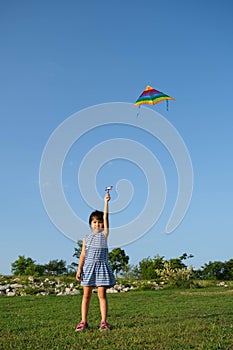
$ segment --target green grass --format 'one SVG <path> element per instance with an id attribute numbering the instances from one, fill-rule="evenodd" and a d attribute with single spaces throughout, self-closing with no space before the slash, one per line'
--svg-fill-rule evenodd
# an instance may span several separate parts
<path id="1" fill-rule="evenodd" d="M 114 328 L 108 333 L 99 332 L 98 328 L 100 320 L 98 298 L 95 293 L 92 298 L 89 313 L 89 321 L 90 329 L 83 332 L 74 332 L 75 326 L 80 320 L 80 308 L 82 296 L 52 296 L 0 297 L 0 349 L 24 350 L 29 349 L 51 350 L 55 349 L 100 350 L 120 349 L 131 350 L 144 350 L 148 349 L 159 350 L 217 349 L 228 350 L 233 349 L 233 292 L 225 289 L 217 288 L 206 288 L 195 290 L 165 290 L 108 294 L 109 306 L 109 316 L 108 321 Z"/>

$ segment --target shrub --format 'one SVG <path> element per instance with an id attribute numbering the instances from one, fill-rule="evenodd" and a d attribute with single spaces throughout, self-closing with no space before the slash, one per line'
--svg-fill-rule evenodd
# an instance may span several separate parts
<path id="1" fill-rule="evenodd" d="M 194 287 L 195 283 L 193 279 L 193 271 L 192 267 L 186 268 L 172 268 L 171 263 L 170 261 L 165 261 L 162 269 L 156 269 L 156 273 L 160 280 L 161 281 L 172 286 L 182 288 L 180 287 L 187 288 Z"/>

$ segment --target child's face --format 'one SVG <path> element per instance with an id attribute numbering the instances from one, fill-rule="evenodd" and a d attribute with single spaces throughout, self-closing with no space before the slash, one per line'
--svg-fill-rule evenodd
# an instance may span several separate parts
<path id="1" fill-rule="evenodd" d="M 91 222 L 91 225 L 90 225 L 92 229 L 93 233 L 97 233 L 102 231 L 104 227 L 103 222 L 104 221 L 101 221 L 97 218 L 94 217 Z"/>

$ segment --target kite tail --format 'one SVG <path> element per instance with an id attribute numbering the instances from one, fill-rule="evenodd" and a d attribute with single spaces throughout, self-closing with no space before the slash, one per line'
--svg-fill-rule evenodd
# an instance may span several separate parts
<path id="1" fill-rule="evenodd" d="M 139 117 L 140 111 L 140 106 L 139 104 L 137 115 L 137 117 Z"/>
<path id="2" fill-rule="evenodd" d="M 167 108 L 166 108 L 168 112 L 168 109 L 169 103 L 167 99 L 166 102 Z"/>

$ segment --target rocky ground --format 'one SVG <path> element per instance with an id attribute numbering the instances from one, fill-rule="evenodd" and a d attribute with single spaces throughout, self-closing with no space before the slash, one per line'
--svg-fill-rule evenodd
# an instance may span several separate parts
<path id="1" fill-rule="evenodd" d="M 81 293 L 82 288 L 78 282 L 73 277 L 65 278 L 54 277 L 44 278 L 40 278 L 32 276 L 14 277 L 16 276 L 0 276 L 0 296 L 15 296 L 38 295 L 55 295 L 59 296 L 66 295 L 76 295 Z M 161 289 L 163 285 L 159 285 L 155 282 L 146 281 L 140 283 L 135 281 L 135 282 L 127 285 L 121 284 L 117 284 L 112 288 L 107 289 L 107 293 L 112 293 L 127 292 L 144 287 L 147 289 Z M 97 292 L 97 289 L 93 289 L 93 293 Z"/>

